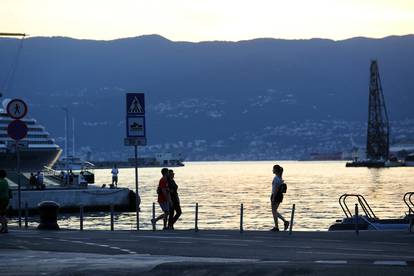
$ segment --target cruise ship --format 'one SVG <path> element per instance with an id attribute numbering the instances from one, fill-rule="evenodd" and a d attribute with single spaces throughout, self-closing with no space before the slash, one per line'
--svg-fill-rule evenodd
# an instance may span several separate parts
<path id="1" fill-rule="evenodd" d="M 43 126 L 39 125 L 35 119 L 26 117 L 21 120 L 26 123 L 28 127 L 28 132 L 27 137 L 21 140 L 24 146 L 20 148 L 20 167 L 23 172 L 31 172 L 43 170 L 46 167 L 52 167 L 59 157 L 62 151 L 61 149 L 50 136 Z M 6 107 L 9 100 L 5 99 L 0 106 L 0 169 L 15 170 L 17 162 L 16 154 L 13 148 L 14 140 L 8 137 L 7 130 L 8 125 L 13 119 L 6 113 Z"/>

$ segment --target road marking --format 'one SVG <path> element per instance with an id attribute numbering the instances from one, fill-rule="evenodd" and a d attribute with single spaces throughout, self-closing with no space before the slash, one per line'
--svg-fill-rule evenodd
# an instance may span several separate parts
<path id="1" fill-rule="evenodd" d="M 373 265 L 384 265 L 401 266 L 407 266 L 407 262 L 405 261 L 374 261 Z"/>
<path id="2" fill-rule="evenodd" d="M 260 261 L 260 263 L 276 263 L 274 264 L 279 263 L 288 263 L 291 261 Z"/>
<path id="3" fill-rule="evenodd" d="M 249 244 L 245 244 L 229 243 L 212 243 L 212 245 L 225 246 L 238 246 L 247 247 L 248 245 Z"/>
<path id="4" fill-rule="evenodd" d="M 371 249 L 355 248 L 336 248 L 334 249 L 342 250 L 357 251 L 362 251 L 367 252 L 365 251 L 379 252 L 383 252 L 386 250 L 375 249 Z"/>
<path id="5" fill-rule="evenodd" d="M 311 249 L 314 247 L 307 246 L 303 246 L 287 245 L 266 245 L 267 247 L 278 248 L 284 248 L 301 249 Z"/>
<path id="6" fill-rule="evenodd" d="M 328 242 L 338 242 L 342 243 L 347 241 L 341 240 L 325 239 L 311 239 L 312 241 L 316 241 L 321 242 L 319 241 Z"/>
<path id="7" fill-rule="evenodd" d="M 319 261 L 315 261 L 315 263 L 324 264 L 346 264 L 349 262 L 345 260 L 317 260 Z"/>
<path id="8" fill-rule="evenodd" d="M 351 256 L 370 257 L 374 256 L 377 257 L 395 258 L 406 259 L 413 259 L 414 257 L 414 256 L 403 256 L 393 255 L 375 254 L 367 254 L 347 253 L 329 252 L 317 251 L 298 251 L 295 253 L 302 254 L 321 254 L 332 255 Z"/>
<path id="9" fill-rule="evenodd" d="M 108 239 L 108 241 L 121 242 L 128 242 L 137 241 L 137 239 L 131 240 L 133 239 Z"/>
<path id="10" fill-rule="evenodd" d="M 410 245 L 406 243 L 402 243 L 388 242 L 372 242 L 370 243 L 376 244 L 391 245 L 396 245 L 400 246 L 401 245 L 407 246 Z"/>
<path id="11" fill-rule="evenodd" d="M 145 236 L 139 236 L 144 238 L 161 239 L 185 239 L 190 240 L 209 241 L 217 241 L 224 242 L 228 241 L 233 242 L 245 242 L 258 243 L 262 243 L 265 241 L 259 240 L 253 240 L 233 239 L 228 239 L 212 238 L 208 238 L 190 237 L 172 236 L 168 237 L 162 236 L 147 236 L 143 235 Z"/>
<path id="12" fill-rule="evenodd" d="M 159 241 L 159 243 L 167 243 L 182 244 L 191 244 L 194 242 L 186 241 Z"/>

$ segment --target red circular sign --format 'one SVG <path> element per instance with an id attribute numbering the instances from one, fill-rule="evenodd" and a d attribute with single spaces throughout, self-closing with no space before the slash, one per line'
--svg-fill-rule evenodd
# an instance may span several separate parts
<path id="1" fill-rule="evenodd" d="M 20 119 L 24 117 L 27 114 L 28 110 L 27 104 L 22 100 L 18 99 L 12 99 L 7 105 L 7 111 L 8 115 L 14 119 Z"/>
<path id="2" fill-rule="evenodd" d="M 10 137 L 15 140 L 20 140 L 26 137 L 27 135 L 28 129 L 27 124 L 20 120 L 15 120 L 11 122 L 10 122 L 7 129 L 8 135 Z"/>

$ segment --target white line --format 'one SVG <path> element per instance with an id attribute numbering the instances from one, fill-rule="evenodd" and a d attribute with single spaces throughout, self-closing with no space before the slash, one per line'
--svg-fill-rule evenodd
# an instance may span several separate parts
<path id="1" fill-rule="evenodd" d="M 262 261 L 259 263 L 288 263 L 291 261 Z"/>
<path id="2" fill-rule="evenodd" d="M 132 240 L 130 239 L 108 239 L 108 241 L 121 242 L 131 242 Z M 134 239 L 133 241 L 137 241 L 137 239 Z"/>
<path id="3" fill-rule="evenodd" d="M 238 246 L 247 247 L 248 245 L 249 244 L 244 244 L 228 243 L 214 243 L 211 245 L 226 246 Z"/>
<path id="4" fill-rule="evenodd" d="M 385 250 L 374 249 L 370 249 L 356 248 L 336 248 L 334 249 L 342 250 L 357 251 L 364 251 L 364 252 L 368 251 L 379 252 L 384 252 Z"/>
<path id="5" fill-rule="evenodd" d="M 108 247 L 111 249 L 117 250 L 121 250 L 121 248 L 117 247 Z"/>
<path id="6" fill-rule="evenodd" d="M 410 245 L 406 243 L 402 243 L 386 242 L 373 242 L 371 243 L 376 244 L 391 245 L 397 245 L 399 246 L 402 245 L 406 246 Z"/>
<path id="7" fill-rule="evenodd" d="M 407 262 L 405 261 L 374 261 L 374 265 L 384 265 L 401 266 L 407 266 Z"/>
<path id="8" fill-rule="evenodd" d="M 326 239 L 311 239 L 312 241 L 316 241 L 331 242 L 338 242 L 342 243 L 347 241 L 344 240 L 340 240 Z"/>
<path id="9" fill-rule="evenodd" d="M 132 251 L 130 251 L 129 254 L 138 254 L 136 252 Z"/>
<path id="10" fill-rule="evenodd" d="M 277 248 L 284 248 L 299 249 L 312 249 L 312 247 L 308 246 L 302 246 L 288 245 L 284 246 L 286 245 L 267 245 L 268 247 Z"/>
<path id="11" fill-rule="evenodd" d="M 346 264 L 349 262 L 345 260 L 317 260 L 319 261 L 315 261 L 315 263 L 324 264 Z"/>
<path id="12" fill-rule="evenodd" d="M 158 241 L 161 243 L 167 243 L 182 244 L 191 244 L 194 242 L 186 241 Z"/>
<path id="13" fill-rule="evenodd" d="M 252 240 L 234 239 L 227 239 L 211 238 L 207 238 L 189 237 L 171 236 L 170 237 L 160 236 L 140 236 L 138 237 L 157 239 L 186 239 L 191 240 L 210 241 L 221 241 L 226 242 L 224 241 L 237 242 L 249 242 L 258 243 L 262 243 L 265 241 L 259 240 Z"/>
<path id="14" fill-rule="evenodd" d="M 351 256 L 372 257 L 374 257 L 373 256 L 377 258 L 380 257 L 394 258 L 407 259 L 413 259 L 414 257 L 414 256 L 403 256 L 393 255 L 375 254 L 377 253 L 371 254 L 366 254 L 346 253 L 329 252 L 315 251 L 298 251 L 295 253 L 302 254 L 316 254 L 331 255 L 350 256 Z"/>

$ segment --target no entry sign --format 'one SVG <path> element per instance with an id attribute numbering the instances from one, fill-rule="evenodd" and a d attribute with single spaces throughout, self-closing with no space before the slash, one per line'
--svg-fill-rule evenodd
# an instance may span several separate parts
<path id="1" fill-rule="evenodd" d="M 20 120 L 13 120 L 13 121 L 9 123 L 7 130 L 8 136 L 13 139 L 18 141 L 26 137 L 28 130 L 27 124 Z"/>

